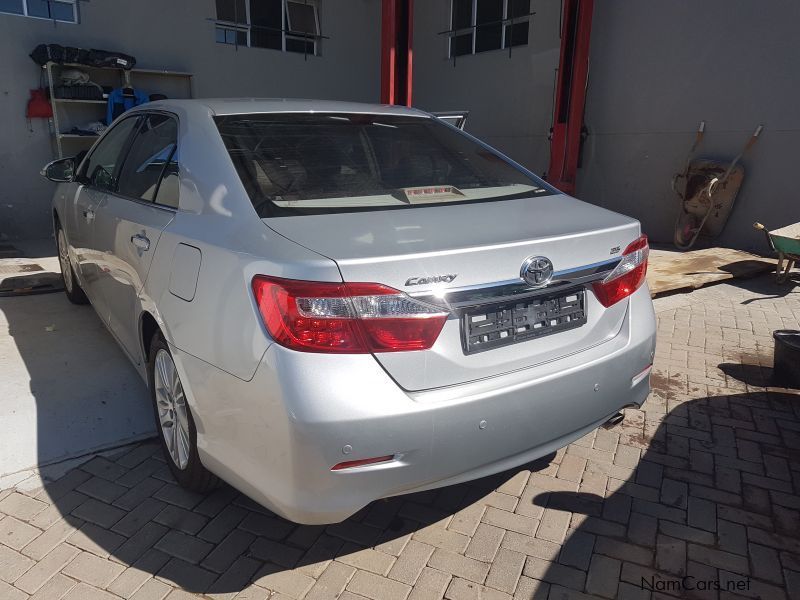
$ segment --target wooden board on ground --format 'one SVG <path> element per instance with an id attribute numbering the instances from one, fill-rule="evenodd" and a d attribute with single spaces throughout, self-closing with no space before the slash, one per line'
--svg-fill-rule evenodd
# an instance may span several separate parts
<path id="1" fill-rule="evenodd" d="M 52 292 L 62 290 L 63 286 L 58 258 L 47 256 L 35 259 L 29 258 L 0 258 L 0 296 L 5 296 Z"/>
<path id="2" fill-rule="evenodd" d="M 652 296 L 683 290 L 687 291 L 699 288 L 705 285 L 733 278 L 746 278 L 753 277 L 765 272 L 774 271 L 775 262 L 744 251 L 725 248 L 710 248 L 685 252 L 651 248 L 648 269 L 647 278 Z"/>

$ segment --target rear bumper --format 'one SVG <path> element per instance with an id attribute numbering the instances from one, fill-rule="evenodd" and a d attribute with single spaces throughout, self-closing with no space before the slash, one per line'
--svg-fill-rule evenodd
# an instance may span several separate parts
<path id="1" fill-rule="evenodd" d="M 272 344 L 252 380 L 246 383 L 176 350 L 195 416 L 201 460 L 209 469 L 257 501 L 290 520 L 307 524 L 339 522 L 377 498 L 457 483 L 509 469 L 545 455 L 588 433 L 624 406 L 640 406 L 649 393 L 649 378 L 634 379 L 652 360 L 655 343 L 655 318 L 646 285 L 631 297 L 624 326 L 617 336 L 595 347 L 551 363 L 476 382 L 418 393 L 403 392 L 371 356 L 341 356 L 300 353 Z M 340 462 L 393 454 L 393 461 L 336 472 L 330 468 Z"/>

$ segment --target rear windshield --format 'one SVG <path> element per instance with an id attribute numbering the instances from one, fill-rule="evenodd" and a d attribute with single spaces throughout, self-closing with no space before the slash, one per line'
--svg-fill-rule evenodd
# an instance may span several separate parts
<path id="1" fill-rule="evenodd" d="M 429 117 L 361 114 L 253 114 L 216 117 L 215 121 L 235 167 L 259 215 L 265 217 L 378 210 L 470 202 L 484 202 L 551 194 L 550 188 L 455 129 Z"/>

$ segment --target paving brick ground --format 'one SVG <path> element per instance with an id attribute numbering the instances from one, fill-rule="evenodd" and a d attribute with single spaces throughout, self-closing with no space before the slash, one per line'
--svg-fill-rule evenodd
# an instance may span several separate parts
<path id="1" fill-rule="evenodd" d="M 800 395 L 769 385 L 773 329 L 799 326 L 800 293 L 762 278 L 657 300 L 659 339 L 651 395 L 641 410 L 627 410 L 625 422 L 611 429 L 600 429 L 542 462 L 468 484 L 373 503 L 347 522 L 326 527 L 300 527 L 277 518 L 226 486 L 204 497 L 176 488 L 154 443 L 141 444 L 110 457 L 97 457 L 42 488 L 0 490 L 0 599 L 179 599 L 205 595 L 212 598 L 399 599 L 616 598 L 727 597 L 800 598 Z M 643 580 L 660 591 L 643 590 Z"/>

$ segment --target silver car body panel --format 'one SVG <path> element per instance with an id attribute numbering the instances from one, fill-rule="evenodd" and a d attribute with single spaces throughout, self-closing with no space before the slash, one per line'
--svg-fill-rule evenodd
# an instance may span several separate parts
<path id="1" fill-rule="evenodd" d="M 279 514 L 304 524 L 343 520 L 374 499 L 474 478 L 534 460 L 584 434 L 625 405 L 641 405 L 649 390 L 648 377 L 633 382 L 653 361 L 655 321 L 647 287 L 605 310 L 587 287 L 588 323 L 577 329 L 472 355 L 462 352 L 457 311 L 493 296 L 531 292 L 519 279 L 520 264 L 531 255 L 547 256 L 554 263 L 554 285 L 564 280 L 579 285 L 608 271 L 619 258 L 611 249 L 625 246 L 640 234 L 637 221 L 559 194 L 521 200 L 373 212 L 259 219 L 214 124 L 213 115 L 276 112 L 331 112 L 430 116 L 408 108 L 305 100 L 194 100 L 154 102 L 125 113 L 164 111 L 179 118 L 180 209 L 159 208 L 87 189 L 75 182 L 58 185 L 53 207 L 65 231 L 76 274 L 106 323 L 145 378 L 147 341 L 141 338 L 142 319 L 152 315 L 169 344 L 197 425 L 199 454 L 207 468 Z M 258 274 L 313 281 L 359 281 L 383 283 L 417 296 L 431 297 L 453 311 L 435 345 L 428 351 L 351 355 L 314 354 L 290 350 L 272 342 L 260 318 L 251 290 L 252 277 Z M 345 471 L 330 471 L 341 461 L 391 454 L 394 461 Z M 449 283 L 406 287 L 407 278 L 458 273 Z M 151 241 L 148 250 L 135 250 L 129 238 L 142 231 Z M 177 249 L 181 244 L 196 249 L 188 263 Z M 181 292 L 187 279 L 194 282 L 194 295 Z M 96 213 L 88 222 L 82 213 L 87 209 Z"/>
<path id="2" fill-rule="evenodd" d="M 518 466 L 550 453 L 588 433 L 624 406 L 640 406 L 649 392 L 648 378 L 632 383 L 653 352 L 655 318 L 646 285 L 629 298 L 629 309 L 619 335 L 606 344 L 551 363 L 468 384 L 415 393 L 402 391 L 378 364 L 367 355 L 332 356 L 293 352 L 273 343 L 250 382 L 244 382 L 180 351 L 175 359 L 191 385 L 204 433 L 199 446 L 204 463 L 232 484 L 272 510 L 292 520 L 307 523 L 328 523 L 342 520 L 374 499 L 461 482 Z M 396 461 L 346 471 L 330 472 L 330 467 L 344 459 L 395 454 Z M 285 384 L 298 377 L 304 385 Z M 349 445 L 353 452 L 344 455 L 343 449 Z"/>
<path id="3" fill-rule="evenodd" d="M 286 237 L 335 260 L 345 281 L 368 282 L 376 281 L 418 295 L 434 293 L 446 299 L 449 288 L 480 285 L 493 281 L 519 279 L 520 266 L 528 256 L 550 256 L 557 272 L 586 269 L 589 265 L 609 259 L 612 248 L 624 247 L 639 235 L 639 225 L 636 221 L 562 195 L 464 205 L 432 207 L 421 210 L 337 214 L 265 219 L 268 225 Z M 536 364 L 598 344 L 616 334 L 624 317 L 624 305 L 619 304 L 605 310 L 589 294 L 588 325 L 543 340 L 537 339 L 496 349 L 489 353 L 465 355 L 462 349 L 458 313 L 454 311 L 432 349 L 426 351 L 380 354 L 375 356 L 403 389 L 416 390 L 445 386 L 496 375 Z M 404 284 L 411 275 L 429 276 L 441 273 L 458 273 L 458 278 L 447 284 L 408 287 Z"/>

